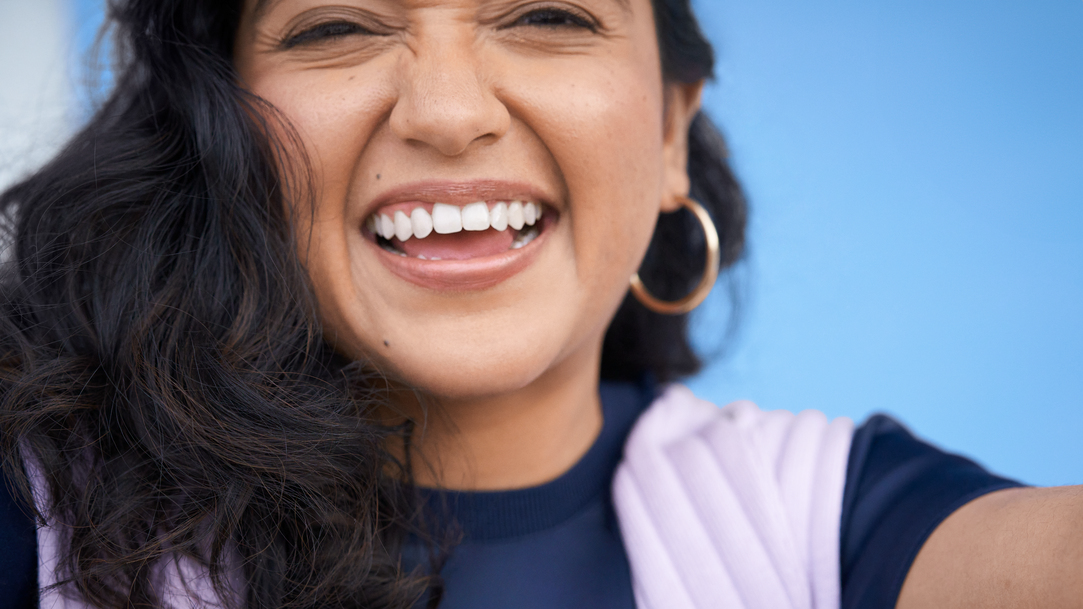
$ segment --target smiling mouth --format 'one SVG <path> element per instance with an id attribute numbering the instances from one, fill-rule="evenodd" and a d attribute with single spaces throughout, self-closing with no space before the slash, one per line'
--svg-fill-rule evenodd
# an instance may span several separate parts
<path id="1" fill-rule="evenodd" d="M 398 256 L 426 261 L 465 260 L 490 256 L 522 248 L 538 237 L 544 228 L 542 205 L 531 201 L 514 200 L 470 203 L 462 207 L 440 203 L 401 203 L 382 208 L 368 217 L 365 224 L 368 233 L 382 249 Z"/>

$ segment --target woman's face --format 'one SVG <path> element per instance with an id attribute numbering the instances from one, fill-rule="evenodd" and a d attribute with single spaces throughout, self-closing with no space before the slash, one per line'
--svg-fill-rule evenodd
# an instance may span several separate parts
<path id="1" fill-rule="evenodd" d="M 274 106 L 295 130 L 313 170 L 316 198 L 294 210 L 302 237 L 301 255 L 314 285 L 327 338 L 345 355 L 368 359 L 393 376 L 436 395 L 464 399 L 513 391 L 568 367 L 595 375 L 602 337 L 647 247 L 659 211 L 674 207 L 674 195 L 687 193 L 685 134 L 698 102 L 698 86 L 663 87 L 650 0 L 247 0 L 235 50 L 237 68 L 245 86 Z"/>

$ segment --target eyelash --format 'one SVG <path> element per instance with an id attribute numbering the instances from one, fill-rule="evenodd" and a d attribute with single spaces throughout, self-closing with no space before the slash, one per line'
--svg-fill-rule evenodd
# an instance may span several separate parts
<path id="1" fill-rule="evenodd" d="M 515 22 L 505 27 L 532 26 L 556 29 L 561 28 L 581 28 L 594 32 L 598 27 L 589 18 L 571 11 L 553 7 L 545 7 L 530 11 L 518 17 Z M 370 35 L 380 35 L 358 24 L 346 21 L 330 21 L 309 28 L 295 35 L 289 36 L 282 41 L 281 46 L 287 50 L 298 46 L 316 43 L 357 34 Z"/>
<path id="2" fill-rule="evenodd" d="M 522 25 L 531 25 L 549 28 L 562 28 L 566 27 L 583 28 L 592 31 L 596 31 L 596 25 L 589 18 L 571 11 L 553 7 L 545 7 L 528 12 L 517 19 L 510 27 Z"/>
<path id="3" fill-rule="evenodd" d="M 379 35 L 358 24 L 345 21 L 332 21 L 316 25 L 295 35 L 289 36 L 281 43 L 286 50 L 297 46 L 316 43 L 357 34 L 372 35 Z"/>

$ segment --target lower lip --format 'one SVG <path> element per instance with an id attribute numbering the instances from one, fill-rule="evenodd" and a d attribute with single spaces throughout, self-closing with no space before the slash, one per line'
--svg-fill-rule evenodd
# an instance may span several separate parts
<path id="1" fill-rule="evenodd" d="M 521 248 L 508 250 L 499 254 L 464 260 L 424 260 L 417 258 L 400 256 L 383 249 L 370 238 L 365 239 L 377 253 L 377 257 L 384 266 L 398 277 L 423 288 L 442 291 L 479 291 L 493 287 L 509 279 L 529 267 L 537 257 L 552 227 L 547 218 L 543 217 L 544 224 L 539 235 Z"/>

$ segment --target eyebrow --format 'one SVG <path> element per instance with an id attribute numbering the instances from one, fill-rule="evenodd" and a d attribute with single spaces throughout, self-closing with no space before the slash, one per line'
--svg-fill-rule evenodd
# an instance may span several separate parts
<path id="1" fill-rule="evenodd" d="M 281 0 L 257 0 L 253 12 L 253 20 L 257 22 L 264 13 L 280 1 Z M 631 4 L 631 0 L 611 0 L 614 2 L 626 13 L 630 13 L 632 9 Z"/>

